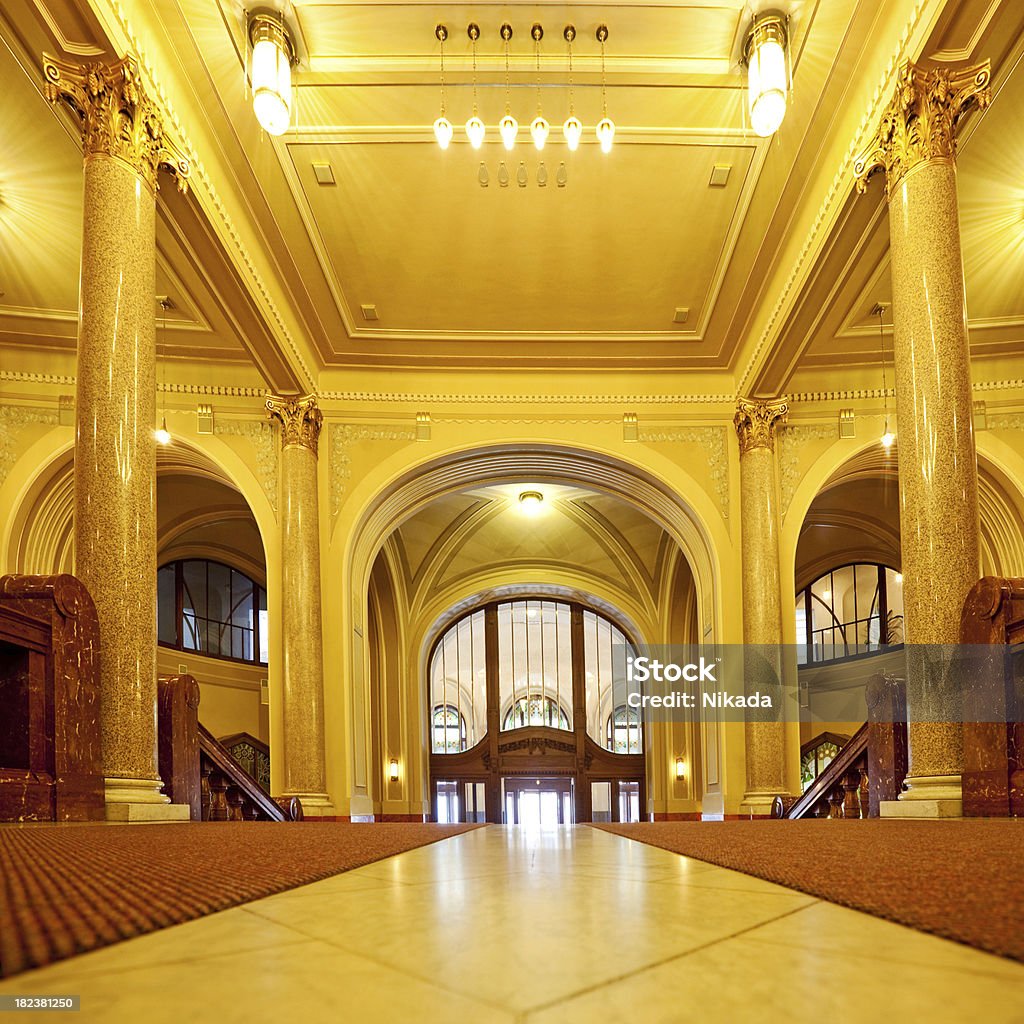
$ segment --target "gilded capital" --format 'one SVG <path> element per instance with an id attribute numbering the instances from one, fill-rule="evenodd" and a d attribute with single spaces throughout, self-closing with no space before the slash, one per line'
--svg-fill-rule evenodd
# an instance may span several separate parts
<path id="1" fill-rule="evenodd" d="M 43 64 L 46 99 L 53 104 L 63 101 L 73 112 L 79 123 L 85 157 L 102 154 L 125 161 L 156 191 L 158 170 L 164 168 L 174 175 L 180 191 L 186 191 L 190 169 L 189 160 L 165 136 L 161 113 L 143 85 L 138 62 L 129 55 L 114 64 L 93 63 L 81 65 L 69 63 L 44 55 Z"/>
<path id="2" fill-rule="evenodd" d="M 322 425 L 323 415 L 318 406 L 315 395 L 310 394 L 306 396 L 293 396 L 287 397 L 273 396 L 267 397 L 266 404 L 270 419 L 278 419 L 282 425 L 282 447 L 299 446 L 309 448 L 315 456 L 318 452 L 318 440 Z"/>
<path id="3" fill-rule="evenodd" d="M 765 448 L 774 452 L 776 425 L 785 419 L 788 412 L 788 399 L 768 400 L 756 400 L 740 399 L 734 419 L 734 424 L 738 437 L 741 456 L 756 448 Z"/>
<path id="4" fill-rule="evenodd" d="M 924 67 L 908 61 L 900 67 L 895 92 L 882 117 L 880 125 L 868 149 L 855 160 L 854 171 L 857 192 L 863 193 L 871 176 L 878 170 L 885 170 L 890 197 L 908 172 L 921 164 L 933 161 L 954 163 L 956 154 L 956 127 L 963 114 L 974 107 L 984 109 L 991 100 L 989 62 L 971 67 L 954 70 Z"/>

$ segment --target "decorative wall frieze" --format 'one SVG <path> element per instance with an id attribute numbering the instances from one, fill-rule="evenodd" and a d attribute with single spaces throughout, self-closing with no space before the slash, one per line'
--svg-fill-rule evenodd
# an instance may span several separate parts
<path id="1" fill-rule="evenodd" d="M 404 425 L 368 425 L 345 423 L 334 423 L 329 426 L 329 470 L 332 519 L 338 515 L 352 471 L 351 466 L 352 459 L 351 448 L 357 443 L 367 441 L 416 441 L 418 437 L 417 427 Z"/>
<path id="2" fill-rule="evenodd" d="M 218 415 L 214 421 L 214 434 L 218 436 L 233 436 L 245 439 L 253 446 L 256 458 L 255 467 L 258 480 L 275 514 L 277 513 L 278 481 L 278 458 L 275 440 L 276 431 L 272 423 L 263 420 L 243 419 L 234 419 Z"/>
<path id="3" fill-rule="evenodd" d="M 158 171 L 165 168 L 173 175 L 180 191 L 187 191 L 190 166 L 189 158 L 165 135 L 161 112 L 143 84 L 139 63 L 129 55 L 111 64 L 100 63 L 74 64 L 44 55 L 43 64 L 45 98 L 53 105 L 63 101 L 75 113 L 82 136 L 85 157 L 104 155 L 124 161 L 134 169 L 154 192 L 158 189 Z"/>
<path id="4" fill-rule="evenodd" d="M 806 445 L 817 440 L 831 440 L 838 437 L 838 429 L 836 423 L 830 424 L 801 424 L 795 425 L 785 424 L 778 430 L 778 452 L 781 513 L 785 515 L 803 475 L 801 456 Z"/>
<path id="5" fill-rule="evenodd" d="M 733 422 L 738 436 L 741 456 L 757 448 L 765 448 L 774 452 L 776 428 L 785 419 L 789 409 L 789 399 L 767 400 L 752 400 L 740 398 L 738 402 Z"/>
<path id="6" fill-rule="evenodd" d="M 318 453 L 318 442 L 324 417 L 314 394 L 304 396 L 268 396 L 265 403 L 269 418 L 278 420 L 282 426 L 282 447 L 286 448 L 294 446 L 308 448 L 315 457 Z"/>
<path id="7" fill-rule="evenodd" d="M 868 180 L 876 171 L 885 170 L 889 196 L 909 172 L 921 164 L 936 161 L 954 164 L 956 155 L 956 129 L 959 119 L 971 108 L 985 109 L 991 100 L 989 63 L 954 70 L 938 67 L 926 67 L 906 60 L 900 67 L 894 93 L 882 116 L 878 129 L 866 150 L 855 162 L 853 169 L 857 193 L 866 191 Z"/>
<path id="8" fill-rule="evenodd" d="M 992 430 L 1024 430 L 1024 412 L 1016 412 L 1012 413 L 986 413 L 987 429 Z"/>
<path id="9" fill-rule="evenodd" d="M 10 471 L 24 451 L 24 432 L 35 424 L 58 425 L 58 410 L 38 407 L 0 405 L 0 487 L 4 482 Z"/>
<path id="10" fill-rule="evenodd" d="M 706 394 L 563 394 L 423 392 L 320 391 L 319 395 L 322 401 L 383 403 L 454 404 L 526 404 L 542 407 L 554 405 L 627 405 L 734 404 L 735 395 L 728 393 Z"/>
<path id="11" fill-rule="evenodd" d="M 699 445 L 702 451 L 701 459 L 705 464 L 714 489 L 722 518 L 727 520 L 729 516 L 728 428 L 715 426 L 695 426 L 655 430 L 638 430 L 637 440 L 647 443 L 690 443 Z"/>

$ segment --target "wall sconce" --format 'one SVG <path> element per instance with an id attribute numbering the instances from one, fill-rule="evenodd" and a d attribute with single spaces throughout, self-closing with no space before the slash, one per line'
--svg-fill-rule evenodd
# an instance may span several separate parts
<path id="1" fill-rule="evenodd" d="M 757 136 L 768 137 L 775 133 L 782 124 L 786 111 L 790 74 L 788 59 L 788 35 L 786 18 L 777 12 L 755 17 L 748 31 L 743 50 L 743 58 L 748 70 L 748 98 L 751 124 Z"/>
<path id="2" fill-rule="evenodd" d="M 283 22 L 270 15 L 261 13 L 254 16 L 249 23 L 249 34 L 252 47 L 251 74 L 254 112 L 259 123 L 270 135 L 281 136 L 289 127 L 292 102 L 291 69 L 296 60 L 291 38 Z"/>
<path id="3" fill-rule="evenodd" d="M 681 780 L 685 778 L 685 762 L 683 758 L 678 755 L 675 760 L 675 776 L 677 780 Z"/>
<path id="4" fill-rule="evenodd" d="M 389 764 L 389 780 L 392 782 L 397 782 L 399 778 L 399 762 L 396 758 L 391 758 Z"/>

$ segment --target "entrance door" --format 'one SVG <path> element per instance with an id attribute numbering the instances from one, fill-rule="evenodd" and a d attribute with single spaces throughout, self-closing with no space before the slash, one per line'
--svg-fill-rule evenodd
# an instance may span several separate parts
<path id="1" fill-rule="evenodd" d="M 532 778 L 504 778 L 503 783 L 505 798 L 505 824 L 514 824 L 535 827 L 546 827 L 573 823 L 573 805 L 572 780 L 568 778 Z"/>

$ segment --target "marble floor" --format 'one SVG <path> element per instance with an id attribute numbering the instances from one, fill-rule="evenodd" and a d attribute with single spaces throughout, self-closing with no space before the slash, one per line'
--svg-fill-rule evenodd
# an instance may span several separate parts
<path id="1" fill-rule="evenodd" d="M 583 826 L 539 830 L 490 826 L 325 880 L 0 982 L 0 995 L 80 995 L 82 1022 L 261 1024 L 266 1022 L 444 1022 L 521 1022 L 525 1024 L 814 1021 L 865 1022 L 1024 1022 L 1024 966 L 821 901 L 786 888 Z"/>

